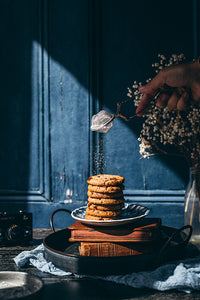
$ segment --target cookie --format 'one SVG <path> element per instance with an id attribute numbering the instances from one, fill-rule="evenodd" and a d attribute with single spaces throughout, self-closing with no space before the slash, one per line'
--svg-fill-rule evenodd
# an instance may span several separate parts
<path id="1" fill-rule="evenodd" d="M 90 191 L 89 190 L 87 194 L 88 196 L 89 197 L 99 199 L 114 199 L 123 198 L 123 193 L 122 191 L 115 193 L 101 193 Z"/>
<path id="2" fill-rule="evenodd" d="M 113 198 L 106 198 L 108 199 L 101 198 L 97 199 L 99 198 L 90 198 L 89 196 L 88 201 L 88 203 L 99 205 L 110 205 L 110 206 L 114 205 L 118 205 L 122 203 L 124 203 L 125 199 L 123 198 L 111 199 Z"/>
<path id="3" fill-rule="evenodd" d="M 106 220 L 104 221 L 109 220 L 114 220 L 118 218 L 116 217 L 105 217 L 105 218 L 100 216 L 96 216 L 88 215 L 86 213 L 85 218 L 85 219 L 92 220 L 104 220 L 102 221 Z"/>
<path id="4" fill-rule="evenodd" d="M 123 185 L 119 186 L 100 186 L 88 185 L 88 191 L 96 192 L 101 193 L 114 193 L 121 192 L 124 188 L 124 186 Z"/>
<path id="5" fill-rule="evenodd" d="M 92 210 L 109 211 L 113 211 L 120 210 L 124 207 L 124 203 L 123 202 L 119 204 L 115 205 L 102 205 L 94 204 L 90 202 L 89 201 L 87 207 Z"/>
<path id="6" fill-rule="evenodd" d="M 86 214 L 94 216 L 109 217 L 115 217 L 120 215 L 121 213 L 121 209 L 119 210 L 114 211 L 110 210 L 110 211 L 93 210 L 87 207 L 86 212 Z"/>
<path id="7" fill-rule="evenodd" d="M 86 219 L 94 220 L 95 219 L 101 220 L 112 219 L 118 219 L 122 212 L 122 208 L 124 207 L 124 203 L 125 201 L 123 196 L 124 182 L 124 177 L 117 175 L 100 174 L 93 176 L 89 177 L 87 181 L 88 185 L 88 200 L 86 212 Z"/>
<path id="8" fill-rule="evenodd" d="M 87 183 L 91 185 L 100 186 L 115 186 L 122 185 L 122 184 L 124 181 L 124 177 L 117 175 L 100 174 L 98 175 L 92 176 L 88 178 Z"/>

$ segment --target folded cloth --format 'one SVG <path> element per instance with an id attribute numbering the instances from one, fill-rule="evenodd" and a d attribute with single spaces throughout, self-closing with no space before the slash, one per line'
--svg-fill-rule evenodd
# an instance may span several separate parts
<path id="1" fill-rule="evenodd" d="M 22 252 L 13 259 L 18 267 L 22 267 L 28 264 L 29 265 L 31 265 L 35 267 L 39 270 L 43 272 L 46 272 L 51 274 L 61 276 L 69 275 L 73 274 L 70 272 L 66 272 L 55 267 L 52 262 L 47 262 L 44 256 L 44 247 L 43 244 L 40 245 L 34 249 L 29 251 L 24 251 Z"/>
<path id="2" fill-rule="evenodd" d="M 94 276 L 87 276 L 93 278 L 97 278 L 114 282 L 122 284 L 136 288 L 149 288 L 161 291 L 167 291 L 165 290 L 175 289 L 183 291 L 188 293 L 194 290 L 200 290 L 200 256 L 197 257 L 174 262 L 163 265 L 152 271 L 148 271 L 128 274 L 124 275 Z M 47 262 L 44 256 L 44 248 L 43 244 L 32 250 L 28 251 L 24 251 L 14 258 L 15 263 L 21 268 L 27 264 L 34 266 L 41 271 L 60 276 L 71 275 L 71 272 L 66 272 L 55 267 L 52 262 Z"/>
<path id="3" fill-rule="evenodd" d="M 175 289 L 189 293 L 193 290 L 200 290 L 200 256 L 193 258 L 184 260 L 180 262 L 176 262 L 164 265 L 159 267 L 153 271 L 148 271 L 123 275 L 113 275 L 101 277 L 97 277 L 99 278 L 126 285 L 136 288 L 149 288 L 161 291 L 167 291 L 165 290 Z"/>

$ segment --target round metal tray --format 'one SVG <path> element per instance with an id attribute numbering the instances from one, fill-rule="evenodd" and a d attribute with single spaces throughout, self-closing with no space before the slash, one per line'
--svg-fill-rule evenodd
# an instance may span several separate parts
<path id="1" fill-rule="evenodd" d="M 165 262 L 184 258 L 186 254 L 186 247 L 191 234 L 191 229 L 187 235 L 183 230 L 188 229 L 188 226 L 182 228 L 178 230 L 170 227 L 162 226 L 162 236 L 159 249 L 153 253 L 129 256 L 103 257 L 96 257 L 80 256 L 78 250 L 79 243 L 75 243 L 69 242 L 70 232 L 68 229 L 60 230 L 51 234 L 45 238 L 43 242 L 44 248 L 44 254 L 47 261 L 51 261 L 55 266 L 65 271 L 68 271 L 77 274 L 105 275 L 112 274 L 122 274 L 154 269 Z"/>

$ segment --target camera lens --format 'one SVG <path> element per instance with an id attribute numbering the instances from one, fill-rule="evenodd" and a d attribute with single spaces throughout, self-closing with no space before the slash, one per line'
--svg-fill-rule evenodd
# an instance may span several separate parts
<path id="1" fill-rule="evenodd" d="M 17 225 L 13 225 L 8 229 L 7 234 L 7 236 L 9 240 L 21 240 L 23 237 L 23 232 L 21 228 Z"/>

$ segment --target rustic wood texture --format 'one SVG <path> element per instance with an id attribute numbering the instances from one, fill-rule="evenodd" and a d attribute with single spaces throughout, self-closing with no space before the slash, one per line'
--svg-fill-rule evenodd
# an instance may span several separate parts
<path id="1" fill-rule="evenodd" d="M 156 240 L 160 237 L 161 229 L 161 219 L 157 218 L 157 219 L 147 218 L 139 222 L 136 226 L 128 224 L 127 226 L 115 227 L 113 230 L 113 227 L 91 227 L 85 226 L 78 221 L 72 225 L 68 227 L 71 233 L 70 242 L 76 241 L 99 242 L 105 241 L 110 242 L 110 241 L 115 242 L 152 242 Z"/>

